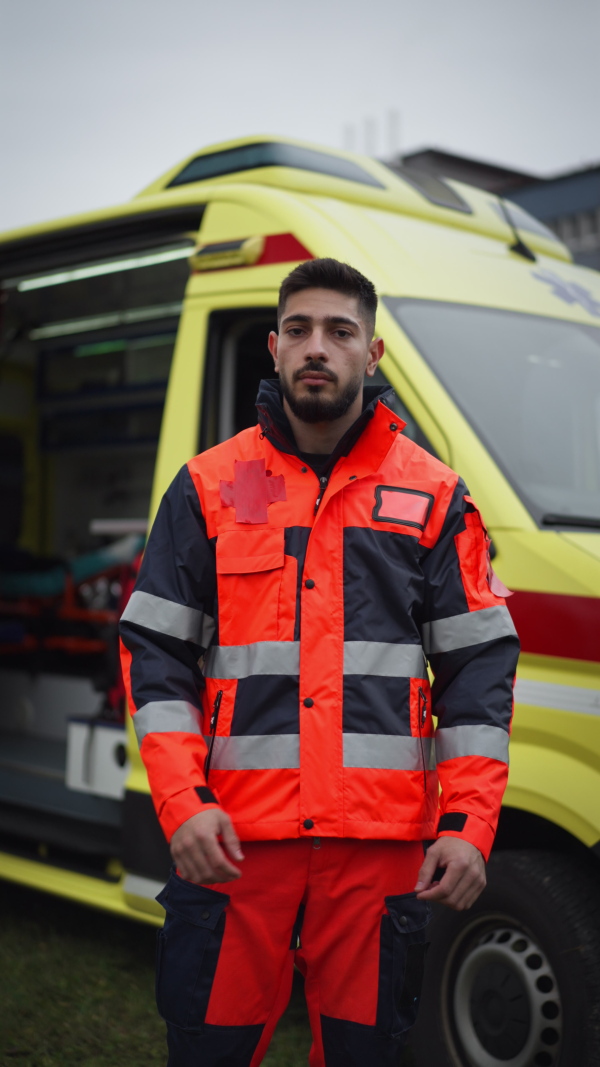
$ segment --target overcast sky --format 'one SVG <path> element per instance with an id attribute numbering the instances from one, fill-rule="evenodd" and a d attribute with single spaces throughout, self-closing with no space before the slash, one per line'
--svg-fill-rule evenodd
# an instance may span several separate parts
<path id="1" fill-rule="evenodd" d="M 401 149 L 436 146 L 544 175 L 600 160 L 599 83 L 600 2 L 591 0 L 419 0 L 214 0 L 0 0 L 0 230 L 126 200 L 172 165 L 204 145 L 241 135 L 275 132 L 342 148 L 353 130 L 357 151 L 369 146 L 364 121 L 374 121 L 375 153 L 385 156 L 390 149 L 389 113 L 399 111 Z"/>

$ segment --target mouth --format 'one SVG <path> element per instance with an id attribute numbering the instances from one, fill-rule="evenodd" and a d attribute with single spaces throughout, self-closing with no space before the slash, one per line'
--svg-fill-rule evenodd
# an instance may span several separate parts
<path id="1" fill-rule="evenodd" d="M 334 380 L 330 375 L 314 371 L 307 371 L 297 376 L 299 380 L 310 386 L 318 386 Z"/>

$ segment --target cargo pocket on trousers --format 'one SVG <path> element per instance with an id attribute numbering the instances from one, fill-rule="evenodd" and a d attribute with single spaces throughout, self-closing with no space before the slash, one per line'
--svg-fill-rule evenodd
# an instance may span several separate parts
<path id="1" fill-rule="evenodd" d="M 226 922 L 225 910 L 230 898 L 226 894 L 183 880 L 173 870 L 165 887 L 156 898 L 166 911 L 165 923 L 157 938 L 156 982 L 156 1000 L 159 1013 L 166 1022 L 185 1029 L 199 1029 L 203 1026 L 218 960 Z"/>
<path id="2" fill-rule="evenodd" d="M 379 982 L 376 1026 L 379 1031 L 390 1036 L 398 1036 L 411 1027 L 416 1018 L 423 977 L 425 957 L 428 946 L 425 940 L 426 928 L 431 916 L 431 910 L 427 902 L 418 900 L 414 893 L 384 898 L 388 913 L 383 915 L 381 921 Z"/>

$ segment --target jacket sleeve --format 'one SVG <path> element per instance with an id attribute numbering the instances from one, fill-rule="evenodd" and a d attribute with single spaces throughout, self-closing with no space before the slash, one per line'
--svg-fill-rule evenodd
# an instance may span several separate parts
<path id="1" fill-rule="evenodd" d="M 208 750 L 202 732 L 200 693 L 204 683 L 198 661 L 208 646 L 215 631 L 214 611 L 216 582 L 214 548 L 208 540 L 197 492 L 186 466 L 178 474 L 162 500 L 147 545 L 136 585 L 120 622 L 122 666 L 130 710 L 157 813 L 167 840 L 184 821 L 208 807 L 215 807 L 219 803 L 207 787 L 203 769 Z"/>
<path id="2" fill-rule="evenodd" d="M 441 789 L 438 834 L 462 837 L 478 847 L 486 860 L 491 850 L 508 773 L 508 743 L 513 711 L 513 687 L 519 649 L 518 638 L 504 599 L 493 592 L 494 582 L 489 561 L 489 539 L 478 511 L 460 478 L 447 511 L 440 537 L 423 564 L 426 582 L 423 642 L 435 679 L 432 689 L 432 713 L 439 718 L 435 741 L 436 760 Z"/>

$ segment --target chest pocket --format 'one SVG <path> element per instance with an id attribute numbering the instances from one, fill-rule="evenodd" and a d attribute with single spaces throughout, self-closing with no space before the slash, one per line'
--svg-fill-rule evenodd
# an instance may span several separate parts
<path id="1" fill-rule="evenodd" d="M 245 644 L 270 640 L 293 640 L 296 608 L 297 562 L 295 558 L 285 555 L 284 528 L 268 529 L 259 530 L 227 531 L 218 536 L 216 550 L 216 561 L 219 614 L 219 639 L 221 644 Z"/>

